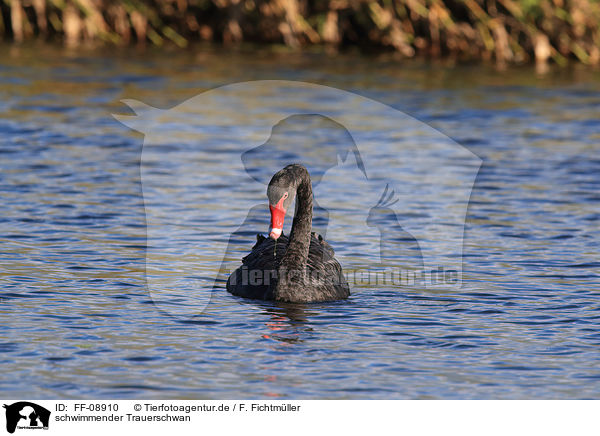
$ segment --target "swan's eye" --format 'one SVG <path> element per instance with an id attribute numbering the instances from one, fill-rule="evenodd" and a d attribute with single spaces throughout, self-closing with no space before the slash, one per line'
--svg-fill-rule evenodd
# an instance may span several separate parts
<path id="1" fill-rule="evenodd" d="M 285 192 L 285 193 L 282 198 L 284 200 L 288 198 L 288 192 Z"/>

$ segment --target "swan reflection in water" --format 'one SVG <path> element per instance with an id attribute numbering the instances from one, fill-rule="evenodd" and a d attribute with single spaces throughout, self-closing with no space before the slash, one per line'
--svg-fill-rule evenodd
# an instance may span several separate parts
<path id="1" fill-rule="evenodd" d="M 319 315 L 319 312 L 315 306 L 300 303 L 264 302 L 253 300 L 242 300 L 247 304 L 260 308 L 264 319 L 264 328 L 257 331 L 267 351 L 274 356 L 272 361 L 265 364 L 260 368 L 263 382 L 261 386 L 263 395 L 275 398 L 287 395 L 279 393 L 291 387 L 302 386 L 303 381 L 281 377 L 281 366 L 287 358 L 287 353 L 298 353 L 298 345 L 305 344 L 315 334 L 310 319 Z"/>
<path id="2" fill-rule="evenodd" d="M 272 339 L 287 344 L 303 343 L 305 339 L 306 334 L 314 331 L 310 325 L 309 320 L 309 316 L 317 316 L 318 312 L 308 309 L 307 305 L 295 303 L 285 303 L 275 302 L 270 307 L 263 307 L 263 313 L 270 318 L 265 324 L 266 330 L 261 336 L 265 339 Z"/>

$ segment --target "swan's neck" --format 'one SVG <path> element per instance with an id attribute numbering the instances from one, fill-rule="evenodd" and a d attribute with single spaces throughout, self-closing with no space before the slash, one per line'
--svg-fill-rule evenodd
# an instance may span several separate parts
<path id="1" fill-rule="evenodd" d="M 279 267 L 280 272 L 284 270 L 288 274 L 290 273 L 295 274 L 304 273 L 307 263 L 311 239 L 313 204 L 313 197 L 310 177 L 307 171 L 303 168 L 299 166 L 297 179 L 299 183 L 297 187 L 296 200 L 296 209 L 293 221 L 288 245 Z M 280 283 L 277 290 L 281 294 L 294 292 L 296 280 L 288 280 Z M 285 297 L 291 299 L 291 295 L 280 295 L 280 297 Z"/>
<path id="2" fill-rule="evenodd" d="M 313 202 L 313 196 L 309 174 L 305 170 L 301 172 L 300 182 L 297 189 L 296 209 L 292 224 L 288 246 L 282 261 L 287 267 L 297 267 L 301 268 L 305 267 L 307 262 L 310 244 L 312 224 Z"/>

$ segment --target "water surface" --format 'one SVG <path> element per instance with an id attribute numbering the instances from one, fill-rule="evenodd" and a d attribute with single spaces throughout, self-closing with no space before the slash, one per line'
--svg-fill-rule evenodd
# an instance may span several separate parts
<path id="1" fill-rule="evenodd" d="M 230 53 L 225 57 L 207 48 L 186 52 L 62 52 L 59 48 L 39 47 L 1 47 L 0 84 L 0 186 L 3 209 L 0 215 L 0 339 L 4 398 L 225 398 L 258 397 L 305 399 L 403 399 L 407 398 L 538 399 L 598 398 L 600 394 L 600 146 L 600 80 L 582 67 L 538 76 L 528 68 L 501 72 L 482 66 L 426 65 L 344 55 L 334 57 L 317 54 Z M 165 109 L 215 86 L 252 79 L 302 80 L 346 89 L 387 103 L 442 131 L 483 159 L 470 201 L 465 232 L 462 288 L 444 292 L 417 287 L 369 287 L 354 289 L 349 301 L 303 306 L 241 300 L 218 288 L 201 314 L 193 319 L 165 316 L 150 298 L 145 279 L 146 222 L 140 173 L 143 136 L 118 123 L 109 114 L 128 111 L 118 100 L 131 97 Z M 362 230 L 346 225 L 347 240 L 330 241 L 340 256 L 351 256 Z M 241 258 L 253 243 L 254 226 L 236 254 Z M 254 187 L 235 186 L 237 194 L 257 195 Z M 216 165 L 210 171 L 226 173 L 226 168 Z"/>

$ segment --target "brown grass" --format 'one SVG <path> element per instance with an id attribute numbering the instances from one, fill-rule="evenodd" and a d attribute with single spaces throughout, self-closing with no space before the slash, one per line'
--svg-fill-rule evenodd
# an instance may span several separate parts
<path id="1" fill-rule="evenodd" d="M 459 59 L 494 59 L 498 65 L 531 61 L 545 63 L 550 60 L 562 65 L 570 58 L 586 64 L 600 64 L 600 0 L 160 0 L 0 0 L 0 30 L 5 38 L 18 42 L 35 38 L 62 39 L 66 45 L 93 44 L 172 44 L 185 48 L 190 41 L 207 40 L 230 44 L 246 41 L 265 43 L 282 43 L 294 49 L 309 45 L 325 45 L 333 47 L 353 46 L 394 50 L 403 56 L 453 57 Z"/>

